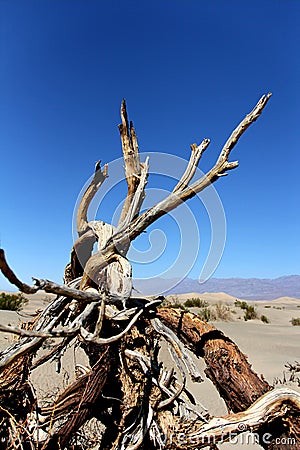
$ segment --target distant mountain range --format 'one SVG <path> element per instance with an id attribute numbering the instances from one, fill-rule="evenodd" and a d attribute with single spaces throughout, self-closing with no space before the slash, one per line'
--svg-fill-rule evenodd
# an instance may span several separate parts
<path id="1" fill-rule="evenodd" d="M 179 294 L 195 292 L 200 294 L 206 292 L 210 293 L 223 292 L 238 298 L 249 300 L 270 300 L 286 296 L 300 299 L 300 275 L 291 275 L 273 279 L 266 279 L 250 278 L 246 279 L 240 278 L 234 278 L 224 279 L 212 278 L 204 283 L 199 283 L 199 281 L 190 278 L 186 278 L 182 280 L 178 279 L 171 279 L 155 278 L 144 280 L 134 280 L 133 284 L 136 289 L 145 295 L 154 295 L 161 294 L 165 295 L 172 294 Z"/>

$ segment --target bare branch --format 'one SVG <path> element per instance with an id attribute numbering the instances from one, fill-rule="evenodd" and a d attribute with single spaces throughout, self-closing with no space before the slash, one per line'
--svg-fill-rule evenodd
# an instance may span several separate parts
<path id="1" fill-rule="evenodd" d="M 70 331 L 62 330 L 58 331 L 54 331 L 47 333 L 36 331 L 27 330 L 16 327 L 0 324 L 0 332 L 5 332 L 14 334 L 18 335 L 22 337 L 40 337 L 44 338 L 59 337 L 65 337 L 75 333 L 77 331 L 75 330 Z"/>
<path id="2" fill-rule="evenodd" d="M 93 178 L 91 182 L 83 195 L 78 208 L 77 213 L 77 230 L 79 236 L 83 235 L 89 228 L 87 217 L 87 214 L 90 203 L 100 187 L 103 183 L 108 175 L 108 164 L 105 165 L 103 171 L 100 166 L 101 161 L 98 161 L 95 166 L 95 173 Z"/>
<path id="3" fill-rule="evenodd" d="M 101 295 L 94 292 L 87 291 L 83 291 L 76 289 L 71 288 L 66 285 L 60 285 L 54 282 L 48 280 L 38 279 L 34 279 L 37 290 L 43 290 L 48 293 L 52 293 L 64 296 L 75 299 L 81 301 L 87 302 L 100 301 L 101 299 Z"/>
<path id="4" fill-rule="evenodd" d="M 57 354 L 59 354 L 64 351 L 70 341 L 73 339 L 70 335 L 69 337 L 62 339 L 62 341 L 55 345 L 50 351 L 33 362 L 32 367 L 31 365 L 31 370 L 33 370 L 47 362 L 55 358 Z"/>
<path id="5" fill-rule="evenodd" d="M 230 153 L 238 141 L 239 139 L 249 126 L 257 120 L 261 114 L 272 94 L 268 93 L 267 95 L 263 95 L 257 104 L 254 108 L 242 121 L 234 130 L 225 144 L 221 152 L 216 165 L 221 165 L 227 162 L 229 157 Z"/>
<path id="6" fill-rule="evenodd" d="M 101 295 L 94 292 L 80 291 L 80 290 L 71 288 L 66 285 L 60 285 L 54 282 L 47 280 L 33 278 L 34 282 L 35 282 L 34 286 L 30 286 L 24 283 L 18 279 L 8 264 L 5 257 L 5 253 L 3 249 L 0 249 L 0 268 L 3 274 L 8 280 L 11 283 L 18 287 L 20 291 L 28 294 L 32 294 L 42 290 L 48 293 L 52 293 L 60 295 L 87 302 L 94 301 L 101 301 Z"/>
<path id="7" fill-rule="evenodd" d="M 7 349 L 0 354 L 0 372 L 19 358 L 30 353 L 40 347 L 46 337 L 25 337 L 17 342 L 11 347 Z M 66 303 L 66 297 L 58 297 L 58 298 L 48 305 L 48 306 L 43 312 L 37 321 L 34 326 L 34 331 L 44 333 L 50 332 L 59 322 L 65 311 L 64 307 Z"/>
<path id="8" fill-rule="evenodd" d="M 144 188 L 147 181 L 141 182 L 141 171 L 145 172 L 146 169 L 145 180 L 147 176 L 148 164 L 146 163 L 144 167 L 140 162 L 137 138 L 132 122 L 128 123 L 128 119 L 125 99 L 123 99 L 121 106 L 121 118 L 122 122 L 119 126 L 121 140 L 125 166 L 125 175 L 128 187 L 127 197 L 126 197 L 120 216 L 118 227 L 123 228 L 123 223 L 133 219 L 139 212 L 144 196 Z M 138 186 L 140 186 L 140 193 L 138 197 L 139 201 L 135 201 L 135 208 L 132 207 L 133 199 Z"/>
<path id="9" fill-rule="evenodd" d="M 156 332 L 164 336 L 166 339 L 173 347 L 178 356 L 183 362 L 191 376 L 192 380 L 196 382 L 200 382 L 204 380 L 203 379 L 193 360 L 189 355 L 184 346 L 175 333 L 166 326 L 157 318 L 151 320 L 151 322 Z"/>
<path id="10" fill-rule="evenodd" d="M 132 315 L 137 311 L 137 307 L 131 308 L 126 308 L 120 311 L 115 309 L 109 305 L 105 305 L 105 317 L 111 319 L 111 320 L 122 321 L 130 319 L 131 315 Z"/>
<path id="11" fill-rule="evenodd" d="M 138 214 L 145 196 L 145 187 L 147 183 L 148 172 L 149 168 L 149 157 L 147 157 L 144 163 L 140 163 L 141 169 L 141 173 L 139 178 L 139 182 L 133 195 L 131 199 L 131 202 L 128 209 L 126 216 L 122 222 L 120 222 L 117 228 L 117 232 L 120 232 L 126 228 L 132 220 L 134 220 Z"/>
<path id="12" fill-rule="evenodd" d="M 186 374 L 182 365 L 179 357 L 173 346 L 169 346 L 171 347 L 168 347 L 169 352 L 178 369 L 182 379 L 178 389 L 173 393 L 169 391 L 169 390 L 162 386 L 160 386 L 164 392 L 168 391 L 167 392 L 169 396 L 167 399 L 162 401 L 158 404 L 157 409 L 162 409 L 174 402 L 180 395 L 184 389 L 186 385 Z"/>
<path id="13" fill-rule="evenodd" d="M 201 179 L 196 181 L 191 185 L 181 190 L 177 188 L 175 193 L 178 195 L 171 195 L 151 208 L 135 220 L 131 224 L 128 228 L 127 238 L 132 240 L 157 219 L 175 208 L 185 201 L 194 196 L 203 190 L 209 185 L 218 179 L 219 176 L 227 170 L 231 170 L 238 166 L 238 162 L 233 162 L 229 163 L 228 159 L 231 151 L 238 141 L 239 138 L 243 133 L 261 114 L 268 101 L 272 94 L 269 93 L 261 98 L 255 107 L 236 128 L 233 132 L 222 150 L 215 166 L 205 175 Z M 208 143 L 206 139 L 203 145 L 207 147 Z M 117 236 L 115 236 L 113 240 L 117 241 Z"/>
<path id="14" fill-rule="evenodd" d="M 92 180 L 81 198 L 77 212 L 77 229 L 79 237 L 76 242 L 75 242 L 71 251 L 71 262 L 65 267 L 64 278 L 65 282 L 69 282 L 83 274 L 83 269 L 87 261 L 92 254 L 93 246 L 96 241 L 96 237 L 91 226 L 87 218 L 88 209 L 92 200 L 100 187 L 107 177 L 108 175 L 108 164 L 105 165 L 103 171 L 101 170 L 100 163 L 102 161 L 98 161 L 95 166 L 95 172 Z"/>
<path id="15" fill-rule="evenodd" d="M 147 304 L 135 314 L 123 331 L 116 335 L 111 337 L 105 338 L 101 338 L 95 333 L 90 333 L 85 329 L 81 326 L 81 334 L 83 338 L 87 341 L 89 341 L 99 345 L 107 345 L 117 341 L 123 337 L 133 326 L 144 312 L 152 307 L 158 306 L 161 302 L 161 300 L 154 300 Z"/>
<path id="16" fill-rule="evenodd" d="M 184 190 L 188 185 L 192 179 L 194 175 L 198 165 L 200 159 L 202 155 L 210 143 L 210 139 L 204 139 L 199 146 L 196 144 L 191 144 L 191 154 L 189 162 L 185 171 L 183 175 L 178 183 L 173 190 L 173 193 Z"/>
<path id="17" fill-rule="evenodd" d="M 0 267 L 1 271 L 6 278 L 7 278 L 9 282 L 19 288 L 20 291 L 28 294 L 32 294 L 38 292 L 38 288 L 34 286 L 32 287 L 20 281 L 11 269 L 8 264 L 5 257 L 5 253 L 3 249 L 0 249 Z"/>

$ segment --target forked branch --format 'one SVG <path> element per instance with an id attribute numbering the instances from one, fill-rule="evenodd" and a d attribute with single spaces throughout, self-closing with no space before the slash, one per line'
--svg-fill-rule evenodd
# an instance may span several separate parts
<path id="1" fill-rule="evenodd" d="M 204 139 L 200 145 L 195 144 L 191 144 L 191 155 L 186 169 L 180 180 L 173 190 L 173 193 L 184 190 L 188 186 L 194 175 L 198 166 L 198 164 L 204 152 L 210 143 L 210 139 Z"/>
<path id="2" fill-rule="evenodd" d="M 166 214 L 197 194 L 231 170 L 238 166 L 238 161 L 229 162 L 229 155 L 241 136 L 250 125 L 258 119 L 271 96 L 271 92 L 261 98 L 254 108 L 240 123 L 232 133 L 222 149 L 215 165 L 208 173 L 190 185 L 188 184 L 192 178 L 196 170 L 196 166 L 203 152 L 209 144 L 209 140 L 205 139 L 198 147 L 192 146 L 192 154 L 186 171 L 172 193 L 163 200 L 155 205 L 133 220 L 121 231 L 117 231 L 109 240 L 106 247 L 99 252 L 91 256 L 85 267 L 85 272 L 83 276 L 82 287 L 89 286 L 89 279 L 95 280 L 97 277 L 97 272 L 101 271 L 107 264 L 114 260 L 114 254 L 124 252 L 124 248 L 128 248 L 128 242 L 130 242 L 142 233 L 147 227 Z M 126 141 L 126 145 L 128 145 L 128 138 L 127 136 Z"/>

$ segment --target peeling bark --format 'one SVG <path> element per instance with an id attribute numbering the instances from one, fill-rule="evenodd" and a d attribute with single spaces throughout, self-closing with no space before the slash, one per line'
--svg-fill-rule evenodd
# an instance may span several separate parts
<path id="1" fill-rule="evenodd" d="M 186 343 L 196 355 L 203 357 L 207 366 L 205 373 L 211 380 L 216 387 L 221 397 L 224 399 L 229 410 L 236 412 L 242 411 L 253 403 L 259 397 L 271 389 L 267 382 L 261 379 L 252 369 L 246 357 L 241 353 L 236 345 L 226 336 L 212 325 L 203 321 L 198 317 L 193 314 L 179 311 L 180 310 L 169 308 L 161 308 L 156 312 L 161 321 L 178 335 L 182 341 Z"/>
<path id="2" fill-rule="evenodd" d="M 109 354 L 109 350 L 107 347 L 102 353 L 97 364 L 87 374 L 82 376 L 72 384 L 61 394 L 50 408 L 44 408 L 40 411 L 43 418 L 43 424 L 52 423 L 59 419 L 63 419 L 63 425 L 56 430 L 52 431 L 51 435 L 43 445 L 43 450 L 59 450 L 68 444 L 72 436 L 80 427 L 92 414 L 92 407 L 99 398 L 107 379 L 110 368 Z"/>

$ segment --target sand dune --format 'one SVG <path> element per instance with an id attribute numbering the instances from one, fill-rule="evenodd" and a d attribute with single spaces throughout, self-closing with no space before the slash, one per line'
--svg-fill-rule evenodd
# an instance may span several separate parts
<path id="1" fill-rule="evenodd" d="M 287 304 L 300 305 L 300 299 L 289 297 L 280 297 L 276 299 L 272 300 L 266 300 L 262 299 L 258 300 L 244 300 L 243 298 L 232 296 L 226 293 L 222 292 L 211 293 L 205 292 L 207 293 L 200 294 L 196 292 L 190 292 L 192 293 L 178 294 L 173 294 L 166 296 L 166 298 L 175 301 L 176 299 L 181 302 L 183 302 L 191 298 L 199 298 L 209 302 L 209 303 L 221 301 L 222 302 L 234 303 L 236 300 L 245 301 L 250 304 L 258 304 L 262 302 L 269 304 L 277 303 L 281 304 Z"/>
<path id="2" fill-rule="evenodd" d="M 206 301 L 210 303 L 219 301 L 224 302 L 234 303 L 236 301 L 236 297 L 234 297 L 230 295 L 223 292 L 213 293 L 205 293 L 201 294 L 194 292 L 190 292 L 192 293 L 178 294 L 173 294 L 166 296 L 167 299 L 175 301 L 178 300 L 179 302 L 183 302 L 191 298 L 199 298 Z"/>

